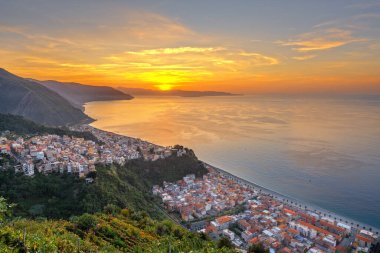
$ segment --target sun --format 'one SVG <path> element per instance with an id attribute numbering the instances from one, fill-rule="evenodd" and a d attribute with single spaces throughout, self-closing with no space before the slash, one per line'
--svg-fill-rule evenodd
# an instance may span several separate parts
<path id="1" fill-rule="evenodd" d="M 168 91 L 172 89 L 173 87 L 173 85 L 169 84 L 161 84 L 156 86 L 159 90 L 164 91 Z"/>

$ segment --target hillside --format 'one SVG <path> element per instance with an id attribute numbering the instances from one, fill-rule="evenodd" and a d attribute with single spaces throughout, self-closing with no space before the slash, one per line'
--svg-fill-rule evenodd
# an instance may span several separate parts
<path id="1" fill-rule="evenodd" d="M 99 143 L 99 140 L 90 132 L 84 132 L 72 131 L 66 128 L 60 127 L 62 128 L 50 127 L 38 124 L 30 120 L 25 119 L 21 116 L 8 114 L 0 114 L 0 132 L 5 131 L 10 131 L 15 134 L 20 135 L 30 135 L 53 134 L 61 136 L 65 135 L 73 137 L 82 138 L 93 141 Z"/>
<path id="2" fill-rule="evenodd" d="M 180 157 L 171 157 L 167 159 L 153 162 L 134 160 L 123 166 L 109 166 L 97 165 L 96 172 L 88 175 L 88 177 L 96 178 L 93 184 L 86 184 L 84 179 L 80 179 L 75 175 L 54 173 L 46 175 L 37 173 L 32 177 L 17 174 L 11 169 L 0 172 L 0 196 L 4 196 L 12 202 L 17 204 L 15 211 L 16 216 L 31 217 L 68 218 L 72 215 L 79 215 L 86 212 L 91 213 L 102 211 L 105 206 L 112 204 L 122 208 L 129 208 L 136 211 L 146 211 L 151 217 L 160 218 L 166 217 L 155 202 L 151 191 L 153 184 L 177 180 L 190 173 L 194 173 L 201 176 L 207 172 L 195 157 L 184 156 Z"/>
<path id="3" fill-rule="evenodd" d="M 54 81 L 50 80 L 46 81 L 40 81 L 34 80 L 37 82 L 57 93 L 63 97 L 70 102 L 74 106 L 81 109 L 85 103 L 93 101 L 121 100 L 129 100 L 134 98 L 132 96 L 124 93 L 111 87 L 103 86 L 94 86 L 70 82 L 70 83 Z"/>
<path id="4" fill-rule="evenodd" d="M 205 235 L 192 233 L 177 225 L 169 221 L 159 221 L 153 220 L 142 212 L 134 212 L 128 209 L 120 209 L 113 206 L 108 206 L 103 213 L 99 213 L 94 215 L 86 214 L 77 217 L 73 217 L 69 220 L 35 220 L 19 219 L 6 221 L 0 228 L 0 252 L 118 252 L 207 252 L 211 253 L 216 252 L 236 252 L 232 249 L 224 247 L 218 248 L 215 242 L 210 241 Z M 5 207 L 4 200 L 0 199 L 2 207 Z M 1 209 L 2 213 L 3 215 L 6 208 Z"/>
<path id="5" fill-rule="evenodd" d="M 199 176 L 203 175 L 206 171 L 194 156 L 185 156 L 181 157 L 172 157 L 166 161 L 160 160 L 153 162 L 148 162 L 140 160 L 132 161 L 124 166 L 97 166 L 97 172 L 88 176 L 96 179 L 91 185 L 74 175 L 64 174 L 53 174 L 45 175 L 37 173 L 33 178 L 14 173 L 12 169 L 0 171 L 0 196 L 5 196 L 9 202 L 17 204 L 13 207 L 14 216 L 25 217 L 16 219 L 10 218 L 1 225 L 1 219 L 5 217 L 6 207 L 4 201 L 0 198 L 0 252 L 171 252 L 194 252 L 236 252 L 229 248 L 218 248 L 218 244 L 208 239 L 205 235 L 193 233 L 170 221 L 162 218 L 167 217 L 151 194 L 151 186 L 160 180 L 175 180 L 189 173 L 195 173 Z"/>
<path id="6" fill-rule="evenodd" d="M 19 77 L 10 73 L 5 70 L 0 68 L 0 113 L 6 113 L 20 115 L 26 118 L 42 124 L 60 126 L 64 125 L 88 122 L 93 120 L 87 116 L 79 109 L 74 107 L 65 99 L 53 91 L 52 91 L 38 83 Z"/>
<path id="7" fill-rule="evenodd" d="M 118 87 L 118 89 L 126 93 L 130 94 L 134 96 L 168 96 L 189 97 L 195 97 L 216 96 L 235 96 L 239 94 L 234 94 L 226 92 L 214 91 L 196 91 L 174 90 L 170 90 L 166 91 L 147 89 L 138 88 L 134 88 Z"/>
<path id="8" fill-rule="evenodd" d="M 14 172 L 13 167 L 0 171 L 0 195 L 5 197 L 17 205 L 15 212 L 18 216 L 31 217 L 66 218 L 86 212 L 94 213 L 101 211 L 107 204 L 113 204 L 123 208 L 127 207 L 136 210 L 145 211 L 154 217 L 160 218 L 165 217 L 153 201 L 152 191 L 153 184 L 160 184 L 164 181 L 176 181 L 188 174 L 194 174 L 200 177 L 208 172 L 190 149 L 183 157 L 172 156 L 154 161 L 130 160 L 124 166 L 96 164 L 96 173 L 92 172 L 87 176 L 95 179 L 93 183 L 87 185 L 84 179 L 72 174 L 61 173 L 41 174 L 36 171 L 35 177 L 30 177 Z M 18 135 L 46 134 L 69 135 L 99 141 L 91 133 L 71 131 L 66 129 L 41 126 L 18 116 L 0 114 L 0 131 L 9 130 Z"/>

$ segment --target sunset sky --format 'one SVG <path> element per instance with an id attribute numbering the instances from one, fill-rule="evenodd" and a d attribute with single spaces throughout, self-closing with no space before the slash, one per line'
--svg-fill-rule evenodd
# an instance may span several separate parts
<path id="1" fill-rule="evenodd" d="M 0 0 L 0 67 L 21 76 L 44 80 L 49 79 L 78 82 L 89 84 L 160 89 L 209 90 L 219 90 L 248 93 L 275 92 L 380 92 L 380 1 L 317 0 L 313 1 L 295 0 L 284 1 L 224 0 L 181 1 L 177 0 L 128 1 L 124 0 L 67 0 L 63 1 L 43 0 Z"/>

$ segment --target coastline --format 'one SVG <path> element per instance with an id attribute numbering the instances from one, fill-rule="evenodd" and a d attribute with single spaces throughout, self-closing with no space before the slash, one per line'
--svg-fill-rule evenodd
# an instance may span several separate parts
<path id="1" fill-rule="evenodd" d="M 355 229 L 363 229 L 370 230 L 375 233 L 380 234 L 380 228 L 355 220 L 325 209 L 321 207 L 300 200 L 292 197 L 269 189 L 262 186 L 258 184 L 241 178 L 233 174 L 222 169 L 218 168 L 203 161 L 201 161 L 204 165 L 214 170 L 228 178 L 234 180 L 238 183 L 249 187 L 253 189 L 259 189 L 260 192 L 267 194 L 289 206 L 298 210 L 303 211 L 310 211 L 319 214 L 324 217 L 330 218 L 350 226 Z"/>
<path id="2" fill-rule="evenodd" d="M 332 219 L 350 226 L 355 229 L 363 229 L 370 230 L 375 233 L 380 234 L 380 228 L 356 220 L 337 213 L 333 211 L 328 210 L 316 205 L 307 202 L 276 191 L 270 189 L 253 182 L 244 179 L 229 172 L 214 166 L 206 162 L 200 160 L 203 164 L 218 172 L 239 183 L 253 188 L 254 189 L 258 189 L 262 192 L 267 194 L 289 206 L 298 210 L 303 211 L 310 211 L 319 214 L 324 217 Z M 164 148 L 164 146 L 152 143 L 152 142 L 129 136 L 122 134 L 104 130 L 94 127 L 89 124 L 85 124 L 100 131 L 111 133 L 116 135 L 121 136 L 138 139 L 147 143 L 149 143 L 158 147 Z"/>

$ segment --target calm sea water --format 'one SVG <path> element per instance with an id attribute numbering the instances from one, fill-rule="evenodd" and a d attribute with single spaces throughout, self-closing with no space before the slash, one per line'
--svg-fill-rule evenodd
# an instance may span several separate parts
<path id="1" fill-rule="evenodd" d="M 122 134 L 141 138 L 162 145 L 180 144 L 193 148 L 199 158 L 243 178 L 268 188 L 380 228 L 380 100 L 340 99 L 310 99 L 270 97 L 243 97 L 212 97 L 196 98 L 140 97 L 129 101 L 93 102 L 86 105 L 86 113 L 97 120 L 92 125 L 98 128 Z"/>

